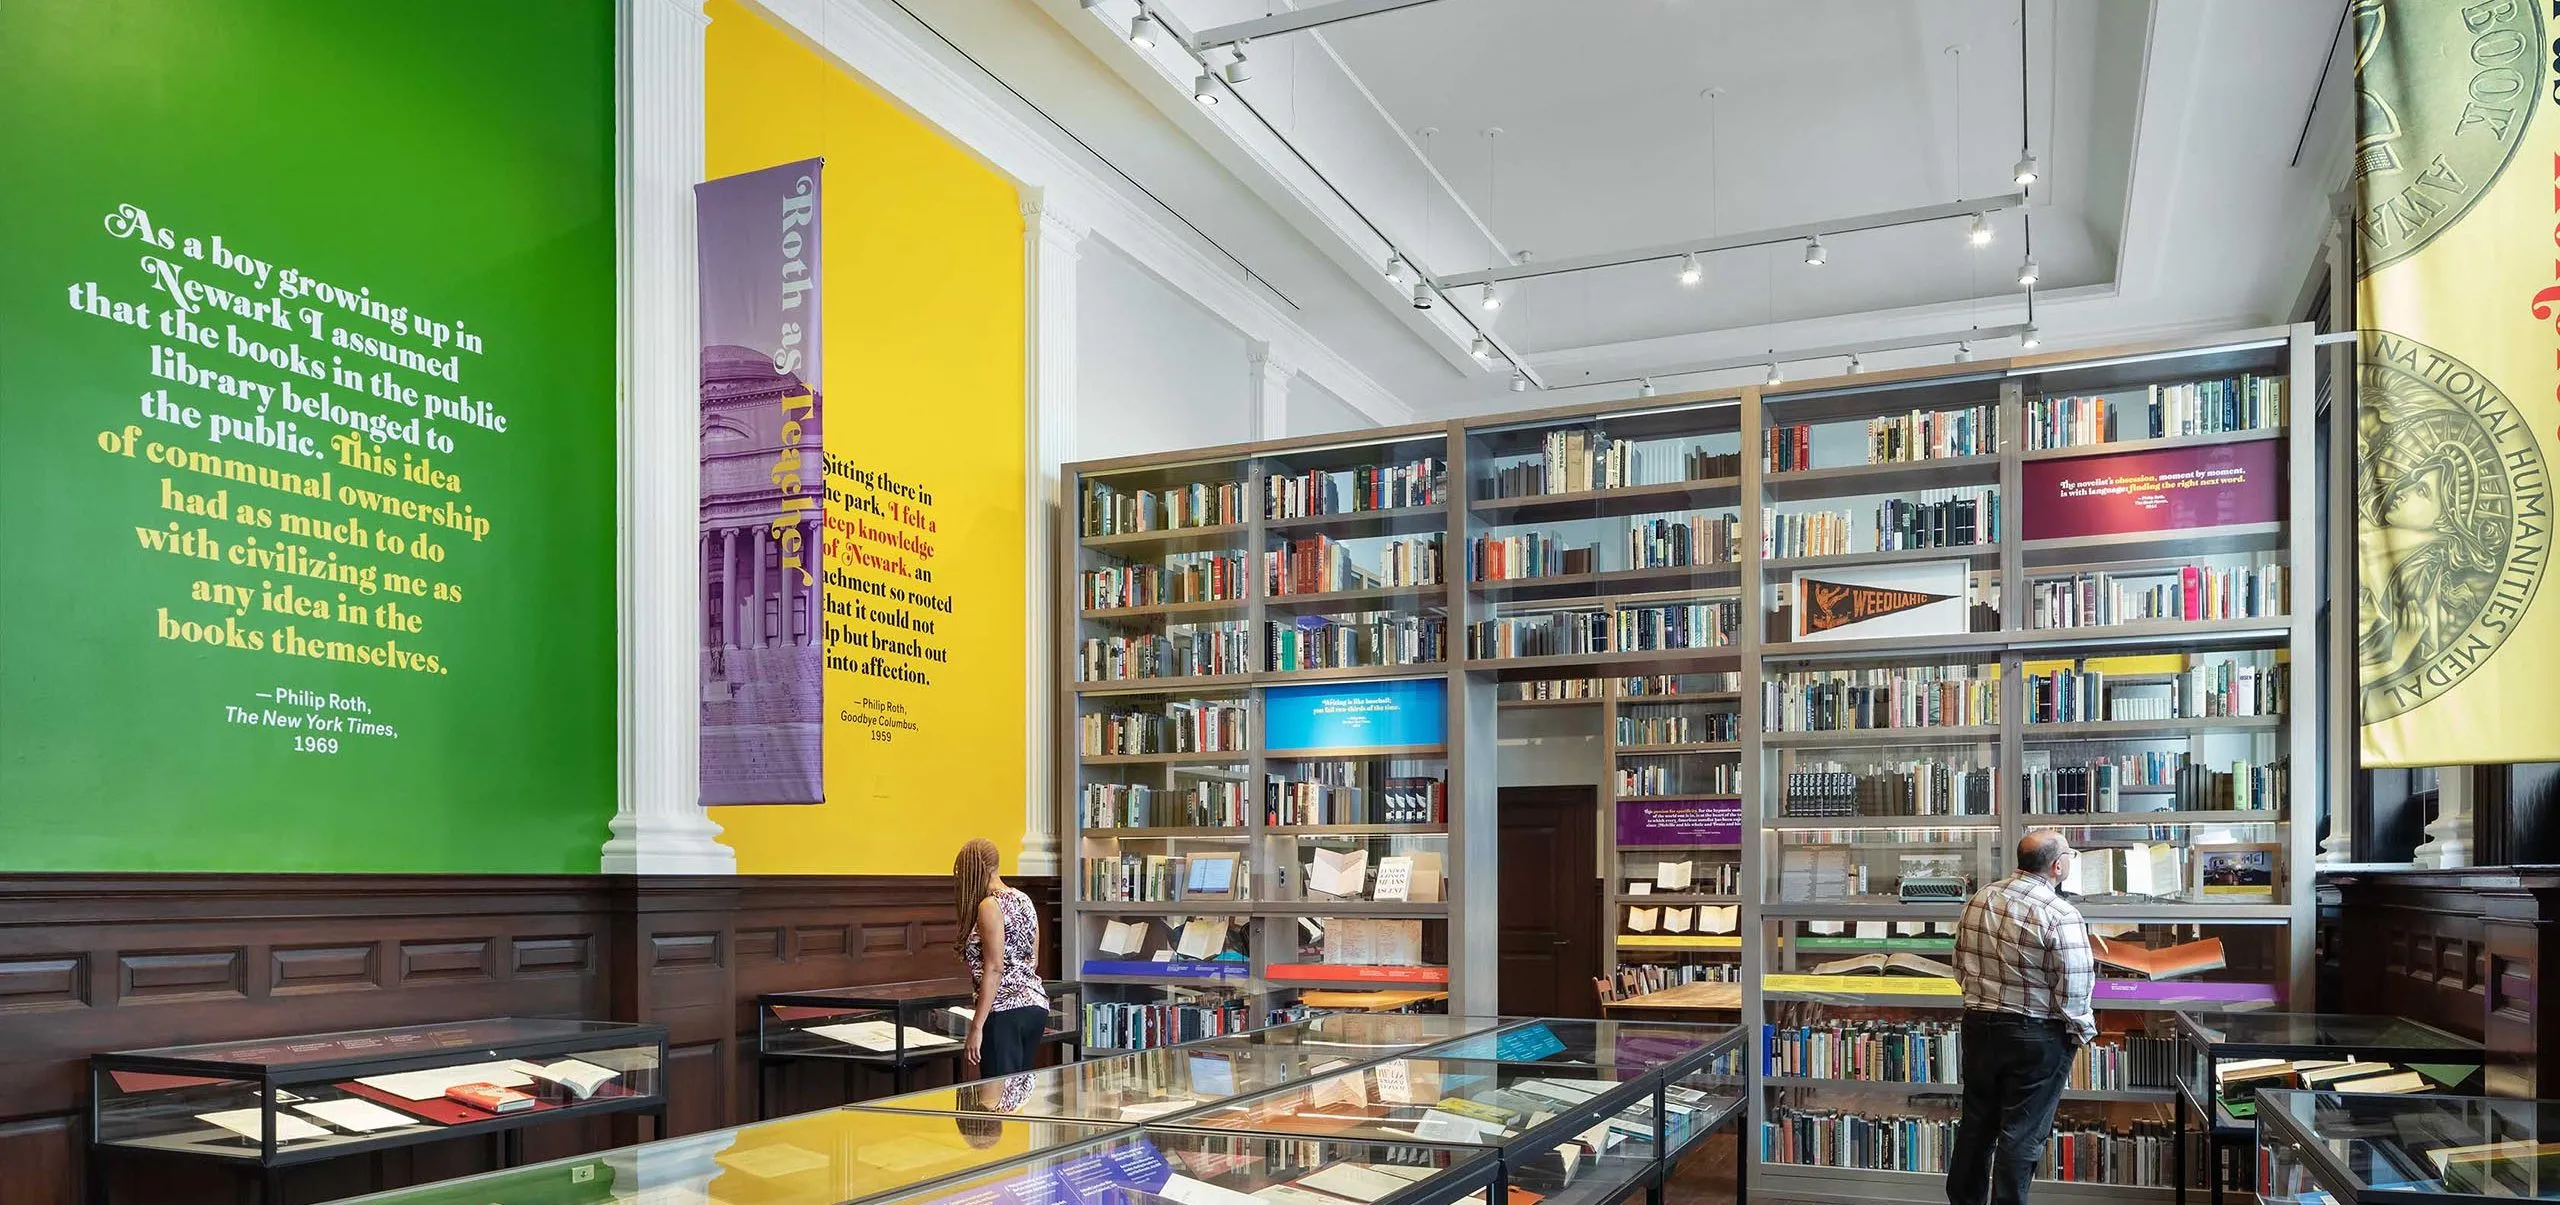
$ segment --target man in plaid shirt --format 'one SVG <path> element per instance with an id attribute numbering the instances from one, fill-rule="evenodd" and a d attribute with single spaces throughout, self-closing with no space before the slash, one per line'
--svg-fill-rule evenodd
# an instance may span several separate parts
<path id="1" fill-rule="evenodd" d="M 1960 916 L 1954 966 L 1965 997 L 1961 1034 L 1963 1102 L 1958 1134 L 1947 1168 L 1950 1205 L 1985 1205 L 1987 1189 L 1989 1205 L 2023 1205 L 2033 1173 L 2052 1132 L 2054 1113 L 2078 1046 L 2093 1040 L 2096 1031 L 2090 1003 L 2094 966 L 2085 920 L 2059 893 L 2077 855 L 2058 830 L 2039 830 L 2024 836 L 2017 847 L 2017 871 L 1974 894 Z"/>

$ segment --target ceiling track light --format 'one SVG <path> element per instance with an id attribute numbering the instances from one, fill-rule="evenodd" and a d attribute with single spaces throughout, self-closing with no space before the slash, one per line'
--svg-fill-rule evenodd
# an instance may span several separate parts
<path id="1" fill-rule="evenodd" d="M 1974 217 L 1968 236 L 1971 246 L 1980 247 L 1989 245 L 1993 239 L 1993 229 L 1988 219 L 1987 212 L 1978 212 Z"/>
<path id="2" fill-rule="evenodd" d="M 1695 286 L 1703 279 L 1703 269 L 1696 252 L 1685 253 L 1682 259 L 1678 277 L 1680 283 L 1686 286 Z"/>
<path id="3" fill-rule="evenodd" d="M 1104 4 L 1105 0 L 1080 0 L 1081 8 L 1088 11 L 1098 9 Z"/>
<path id="4" fill-rule="evenodd" d="M 1231 47 L 1232 59 L 1223 70 L 1224 79 L 1231 85 L 1238 84 L 1246 81 L 1251 75 L 1246 55 L 1246 42 L 1240 41 Z"/>
<path id="5" fill-rule="evenodd" d="M 1857 375 L 1863 373 L 1863 365 L 1860 356 L 1853 352 L 1847 357 L 1845 370 L 1848 375 Z"/>
<path id="6" fill-rule="evenodd" d="M 1804 260 L 1808 266 L 1821 266 L 1827 261 L 1827 253 L 1819 236 L 1815 235 L 1809 238 L 1805 249 Z"/>
<path id="7" fill-rule="evenodd" d="M 1157 34 L 1157 24 L 1153 16 L 1142 3 L 1129 28 L 1128 40 L 1132 46 L 1142 49 L 1153 49 Z"/>
<path id="8" fill-rule="evenodd" d="M 1399 285 L 1403 284 L 1406 265 L 1400 253 L 1392 250 L 1383 268 L 1383 275 L 1388 282 Z"/>
<path id="9" fill-rule="evenodd" d="M 2030 322 L 2025 324 L 2020 334 L 2020 345 L 2022 349 L 2033 349 L 2039 346 L 2041 342 L 2039 327 L 2035 324 Z"/>
<path id="10" fill-rule="evenodd" d="M 1489 312 L 1501 310 L 1503 300 L 1497 286 L 1491 283 L 1483 285 L 1479 304 L 1481 309 Z"/>
<path id="11" fill-rule="evenodd" d="M 1653 381 L 1650 377 L 1640 378 L 1638 393 L 1638 397 L 1650 398 L 1656 396 L 1656 388 Z"/>
<path id="12" fill-rule="evenodd" d="M 1475 337 L 1470 348 L 1470 355 L 1479 360 L 1487 360 L 1492 354 L 1494 348 L 1487 336 L 1479 332 Z"/>
<path id="13" fill-rule="evenodd" d="M 1768 363 L 1763 387 L 1775 388 L 1783 384 L 1785 379 L 1784 375 L 1778 363 L 1773 359 Z"/>
<path id="14" fill-rule="evenodd" d="M 1217 90 L 1217 76 L 1204 69 L 1196 78 L 1192 95 L 1196 102 L 1204 106 L 1213 107 L 1220 103 L 1220 97 Z"/>
<path id="15" fill-rule="evenodd" d="M 1429 282 L 1417 279 L 1413 286 L 1411 304 L 1415 310 L 1428 310 L 1434 307 Z"/>
<path id="16" fill-rule="evenodd" d="M 2039 177 L 2039 165 L 2037 157 L 2031 153 L 2025 153 L 2016 163 L 2013 168 L 2013 182 L 2020 187 L 2035 185 Z"/>
<path id="17" fill-rule="evenodd" d="M 1529 381 L 1524 371 L 1515 371 L 1511 378 L 1508 386 L 1510 392 L 1521 393 L 1527 390 Z"/>
<path id="18" fill-rule="evenodd" d="M 2017 283 L 2022 287 L 2032 287 L 2039 282 L 2039 268 L 2036 260 L 2031 256 L 2022 261 L 2017 278 Z"/>
<path id="19" fill-rule="evenodd" d="M 1971 362 L 1973 355 L 1969 342 L 1960 341 L 1952 361 L 1959 364 Z"/>

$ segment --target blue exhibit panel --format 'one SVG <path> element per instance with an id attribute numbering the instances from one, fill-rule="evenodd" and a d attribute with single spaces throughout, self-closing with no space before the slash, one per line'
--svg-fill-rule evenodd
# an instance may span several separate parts
<path id="1" fill-rule="evenodd" d="M 1272 755 L 1306 754 L 1328 756 L 1439 753 L 1447 748 L 1446 680 L 1436 678 L 1281 686 L 1265 689 L 1265 750 Z"/>

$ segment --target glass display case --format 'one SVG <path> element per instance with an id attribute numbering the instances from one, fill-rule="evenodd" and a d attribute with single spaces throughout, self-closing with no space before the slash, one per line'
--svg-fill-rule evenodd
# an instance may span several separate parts
<path id="1" fill-rule="evenodd" d="M 1507 1191 L 1580 1202 L 1614 1202 L 1638 1185 L 1652 1182 L 1660 1172 L 1659 1077 L 1630 1067 L 1549 1065 L 1406 1056 L 1342 1071 L 1183 1116 L 1181 1126 L 1310 1137 L 1486 1146 L 1501 1150 Z"/>
<path id="2" fill-rule="evenodd" d="M 2256 1094 L 2260 1137 L 2257 1187 L 2267 1205 L 2460 1205 L 2473 1202 L 2560 1197 L 2560 1113 L 2549 1100 L 2445 1096 L 2407 1098 L 2302 1090 L 2263 1090 Z"/>
<path id="3" fill-rule="evenodd" d="M 922 1090 L 866 1103 L 863 1107 L 914 1112 L 1005 1115 L 1129 1123 L 1149 1121 L 1353 1066 L 1357 1058 L 1305 1049 L 1275 1047 L 1245 1048 L 1193 1046 L 1161 1048 L 951 1086 Z"/>
<path id="4" fill-rule="evenodd" d="M 1480 1202 L 1499 1181 L 1499 1157 L 1483 1148 L 1301 1139 L 1148 1127 L 1078 1146 L 1049 1150 L 995 1170 L 901 1194 L 882 1205 L 958 1205 L 962 1202 L 1119 1202 L 1123 1205 L 1243 1205 L 1247 1200 L 1295 1205 L 1446 1205 L 1472 1197 Z"/>
<path id="5" fill-rule="evenodd" d="M 840 1108 L 357 1198 L 364 1205 L 601 1205 L 635 1202 L 666 1205 L 840 1205 L 967 1177 L 1062 1148 L 1089 1147 L 1125 1130 L 1119 1127 L 1067 1121 L 942 1117 Z"/>
<path id="6" fill-rule="evenodd" d="M 1325 1014 L 1196 1043 L 1201 1048 L 1255 1047 L 1295 1048 L 1336 1057 L 1375 1059 L 1409 1052 L 1496 1028 L 1502 1021 L 1488 1017 L 1466 1017 L 1437 1014 L 1347 1013 Z"/>
<path id="7" fill-rule="evenodd" d="M 503 1018 L 97 1054 L 91 1058 L 91 1131 L 95 1153 L 207 1159 L 253 1170 L 271 1195 L 271 1169 L 396 1146 L 518 1129 L 531 1124 L 611 1113 L 664 1111 L 665 1031 L 659 1026 L 568 1020 Z"/>
<path id="8" fill-rule="evenodd" d="M 2245 1129 L 2256 1114 L 2255 1092 L 2264 1089 L 2308 1089 L 2360 1094 L 2454 1093 L 2478 1088 L 2485 1059 L 2481 1044 L 2412 1020 L 2395 1017 L 2292 1013 L 2178 1016 L 2177 1086 L 2184 1106 L 2214 1129 Z"/>
<path id="9" fill-rule="evenodd" d="M 874 1066 L 890 1073 L 895 1091 L 906 1089 L 913 1066 L 924 1060 L 957 1056 L 963 1051 L 977 992 L 967 979 L 941 979 L 767 994 L 757 998 L 759 1068 L 789 1059 L 830 1059 Z M 1073 1048 L 1081 1043 L 1080 986 L 1073 981 L 1051 980 L 1042 984 L 1051 1004 L 1041 1043 Z M 759 1074 L 759 1114 L 764 1113 L 765 1075 Z"/>
<path id="10" fill-rule="evenodd" d="M 1509 1020 L 1502 1028 L 1437 1046 L 1424 1053 L 1436 1058 L 1473 1059 L 1565 1066 L 1607 1066 L 1659 1073 L 1663 1081 L 1664 1155 L 1668 1162 L 1736 1115 L 1747 1096 L 1747 1032 L 1739 1026 L 1695 1024 L 1666 1021 L 1628 1021 L 1533 1018 Z"/>

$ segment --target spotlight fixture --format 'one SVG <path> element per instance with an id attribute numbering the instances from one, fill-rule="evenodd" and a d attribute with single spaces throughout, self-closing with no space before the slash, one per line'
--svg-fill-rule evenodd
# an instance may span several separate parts
<path id="1" fill-rule="evenodd" d="M 1784 376 L 1778 363 L 1773 359 L 1768 363 L 1764 383 L 1765 387 L 1777 387 L 1784 383 Z"/>
<path id="2" fill-rule="evenodd" d="M 1656 396 L 1656 387 L 1650 377 L 1640 378 L 1638 396 L 1648 398 Z"/>
<path id="3" fill-rule="evenodd" d="M 1483 285 L 1479 305 L 1486 312 L 1501 310 L 1503 300 L 1496 285 L 1489 282 Z"/>
<path id="4" fill-rule="evenodd" d="M 1489 359 L 1494 349 L 1488 338 L 1483 333 L 1478 333 L 1473 340 L 1469 353 L 1479 361 Z"/>
<path id="5" fill-rule="evenodd" d="M 1804 258 L 1805 263 L 1810 266 L 1821 266 L 1826 262 L 1827 253 L 1818 235 L 1809 238 L 1805 249 Z"/>
<path id="6" fill-rule="evenodd" d="M 1412 307 L 1417 310 L 1428 310 L 1434 307 L 1429 282 L 1417 279 L 1412 290 Z"/>
<path id="7" fill-rule="evenodd" d="M 1224 78 L 1230 85 L 1242 83 L 1250 77 L 1250 70 L 1246 56 L 1244 42 L 1239 42 L 1232 49 L 1232 59 L 1223 70 Z"/>
<path id="8" fill-rule="evenodd" d="M 1393 284 L 1403 284 L 1406 265 L 1400 253 L 1392 250 L 1383 269 L 1384 279 Z"/>
<path id="9" fill-rule="evenodd" d="M 2036 183 L 2039 177 L 2039 165 L 2036 155 L 2025 152 L 2013 167 L 2013 182 L 2020 186 L 2028 186 Z"/>
<path id="10" fill-rule="evenodd" d="M 1860 356 L 1853 352 L 1847 357 L 1845 370 L 1848 375 L 1857 375 L 1863 373 L 1863 366 Z"/>
<path id="11" fill-rule="evenodd" d="M 2041 341 L 2039 329 L 2036 324 L 2029 322 L 2023 327 L 2020 337 L 2020 344 L 2022 349 L 2032 349 L 2038 347 Z"/>
<path id="12" fill-rule="evenodd" d="M 2023 287 L 2032 287 L 2039 281 L 2038 264 L 2034 258 L 2028 257 L 2022 261 L 2017 277 L 2017 283 Z"/>
<path id="13" fill-rule="evenodd" d="M 1509 391 L 1516 393 L 1526 392 L 1529 382 L 1524 372 L 1515 371 L 1509 383 Z"/>
<path id="14" fill-rule="evenodd" d="M 1968 342 L 1960 341 L 1957 349 L 1953 357 L 1953 362 L 1961 364 L 1970 362 L 1974 356 Z"/>
<path id="15" fill-rule="evenodd" d="M 1081 6 L 1084 10 L 1093 10 L 1101 7 L 1106 0 L 1080 0 Z"/>
<path id="16" fill-rule="evenodd" d="M 1141 49 L 1152 49 L 1155 45 L 1158 29 L 1155 19 L 1142 4 L 1131 23 L 1128 34 L 1128 41 L 1134 46 Z"/>
<path id="17" fill-rule="evenodd" d="M 1221 102 L 1217 90 L 1217 77 L 1204 69 L 1201 74 L 1196 78 L 1193 93 L 1194 100 L 1204 106 L 1215 106 Z"/>
<path id="18" fill-rule="evenodd" d="M 1988 220 L 1987 213 L 1977 213 L 1972 222 L 1968 236 L 1971 245 L 1977 247 L 1986 246 L 1993 240 L 1993 230 Z"/>
<path id="19" fill-rule="evenodd" d="M 1683 256 L 1678 278 L 1683 285 L 1695 287 L 1703 278 L 1703 268 L 1695 252 L 1690 252 Z"/>

